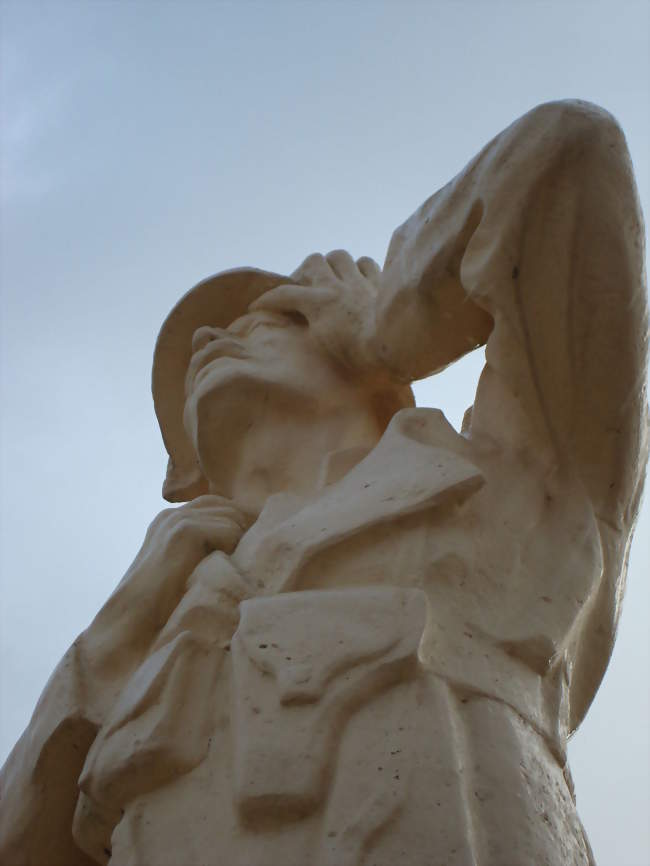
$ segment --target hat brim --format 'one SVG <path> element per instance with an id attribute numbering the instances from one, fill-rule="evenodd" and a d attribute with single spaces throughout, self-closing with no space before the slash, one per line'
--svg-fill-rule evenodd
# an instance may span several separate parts
<path id="1" fill-rule="evenodd" d="M 167 475 L 163 485 L 163 497 L 170 502 L 187 501 L 208 491 L 208 486 L 189 438 L 182 423 L 185 398 L 185 376 L 191 357 L 192 335 L 200 326 L 227 327 L 235 320 L 246 313 L 250 304 L 264 293 L 279 285 L 290 282 L 286 276 L 253 268 L 240 268 L 219 273 L 200 282 L 186 293 L 174 307 L 164 321 L 155 346 L 152 374 L 152 390 L 155 410 L 165 446 L 169 456 Z"/>

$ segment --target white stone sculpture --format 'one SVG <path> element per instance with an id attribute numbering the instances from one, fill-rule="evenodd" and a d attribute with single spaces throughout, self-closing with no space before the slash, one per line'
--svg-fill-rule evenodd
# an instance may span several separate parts
<path id="1" fill-rule="evenodd" d="M 290 278 L 249 268 L 226 272 L 198 284 L 170 312 L 155 348 L 153 398 L 170 460 L 163 495 L 183 505 L 157 516 L 135 561 L 109 600 L 57 667 L 2 773 L 1 860 L 11 866 L 200 866 L 396 866 L 508 866 L 588 864 L 594 861 L 575 809 L 565 745 L 591 703 L 611 653 L 646 456 L 646 317 L 641 220 L 624 136 L 611 116 L 587 103 L 565 102 L 535 108 L 490 142 L 461 174 L 423 204 L 393 235 L 384 266 L 340 252 L 310 256 Z M 486 342 L 486 365 L 461 435 L 437 411 L 415 408 L 408 383 L 438 370 Z"/>

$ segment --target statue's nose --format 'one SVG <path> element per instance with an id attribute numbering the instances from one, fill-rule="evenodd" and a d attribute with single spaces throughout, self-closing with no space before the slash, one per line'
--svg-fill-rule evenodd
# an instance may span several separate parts
<path id="1" fill-rule="evenodd" d="M 195 353 L 207 345 L 210 341 L 228 336 L 228 332 L 225 330 L 220 328 L 209 326 L 202 326 L 195 331 L 192 338 L 192 353 Z"/>

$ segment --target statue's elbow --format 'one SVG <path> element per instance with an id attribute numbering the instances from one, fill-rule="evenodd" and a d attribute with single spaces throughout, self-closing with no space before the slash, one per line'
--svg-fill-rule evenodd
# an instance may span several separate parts
<path id="1" fill-rule="evenodd" d="M 629 156 L 626 140 L 620 125 L 614 116 L 603 108 L 591 102 L 575 99 L 569 99 L 545 103 L 533 109 L 526 118 L 551 145 L 566 159 L 574 157 L 586 162 L 597 161 L 605 161 L 609 163 L 621 159 L 627 163 Z"/>

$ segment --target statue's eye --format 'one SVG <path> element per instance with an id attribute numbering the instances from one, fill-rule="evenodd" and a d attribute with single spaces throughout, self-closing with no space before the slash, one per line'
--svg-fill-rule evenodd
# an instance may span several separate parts
<path id="1" fill-rule="evenodd" d="M 243 336 L 248 336 L 260 327 L 275 328 L 284 327 L 282 326 L 287 324 L 283 322 L 265 318 L 252 322 L 246 329 Z"/>
<path id="2" fill-rule="evenodd" d="M 247 337 L 260 327 L 279 329 L 290 327 L 292 325 L 299 325 L 303 326 L 307 324 L 306 318 L 301 314 L 297 312 L 278 313 L 269 311 L 257 311 L 243 317 L 231 325 L 228 330 L 235 336 L 244 338 Z"/>

